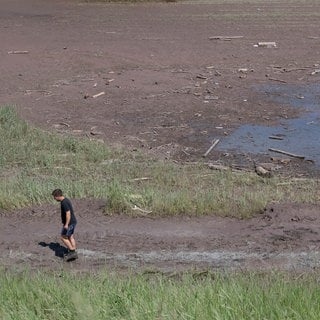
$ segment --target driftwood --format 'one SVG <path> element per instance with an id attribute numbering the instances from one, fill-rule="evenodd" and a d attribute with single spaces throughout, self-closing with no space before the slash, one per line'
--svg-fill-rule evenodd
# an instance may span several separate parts
<path id="1" fill-rule="evenodd" d="M 242 36 L 213 36 L 208 38 L 211 40 L 218 40 L 229 41 L 233 39 L 240 39 L 244 37 Z"/>
<path id="2" fill-rule="evenodd" d="M 273 48 L 277 46 L 276 43 L 277 42 L 258 42 L 258 47 L 260 47 Z"/>
<path id="3" fill-rule="evenodd" d="M 142 213 L 140 214 L 146 215 L 152 213 L 152 211 L 142 209 L 136 205 L 135 204 L 133 208 L 132 206 L 132 210 L 134 211 L 138 211 Z"/>
<path id="4" fill-rule="evenodd" d="M 204 157 L 206 157 L 212 150 L 219 142 L 221 140 L 217 139 L 213 141 L 211 146 L 210 147 L 205 153 L 203 156 Z"/>
<path id="5" fill-rule="evenodd" d="M 208 168 L 212 170 L 223 171 L 230 171 L 234 173 L 247 172 L 252 172 L 252 170 L 247 168 L 242 167 L 235 165 L 227 166 L 220 164 L 208 163 Z"/>
<path id="6" fill-rule="evenodd" d="M 196 78 L 206 80 L 207 78 L 208 77 L 201 75 L 203 74 L 198 74 L 196 77 Z"/>
<path id="7" fill-rule="evenodd" d="M 92 96 L 94 98 L 96 98 L 100 96 L 105 95 L 105 92 L 101 92 Z"/>
<path id="8" fill-rule="evenodd" d="M 271 175 L 271 171 L 267 170 L 261 166 L 256 166 L 255 169 L 256 173 L 260 176 L 265 177 L 269 177 L 267 178 L 271 177 L 272 173 Z"/>
<path id="9" fill-rule="evenodd" d="M 283 137 L 277 136 L 269 136 L 269 139 L 279 140 L 283 140 Z"/>
<path id="10" fill-rule="evenodd" d="M 310 67 L 301 67 L 303 68 L 298 68 L 284 69 L 282 70 L 286 72 L 299 71 L 307 70 L 308 68 L 312 68 Z"/>
<path id="11" fill-rule="evenodd" d="M 209 165 L 208 163 L 208 167 L 213 170 L 222 171 L 226 171 L 231 169 L 230 167 L 218 164 L 214 164 L 210 163 Z"/>
<path id="12" fill-rule="evenodd" d="M 269 80 L 283 83 L 288 83 L 286 81 L 274 78 L 268 78 Z"/>
<path id="13" fill-rule="evenodd" d="M 30 52 L 28 51 L 9 51 L 8 54 L 27 54 Z"/>
<path id="14" fill-rule="evenodd" d="M 146 177 L 142 177 L 140 178 L 136 178 L 129 180 L 132 181 L 141 181 L 150 180 L 153 178 Z"/>
<path id="15" fill-rule="evenodd" d="M 71 126 L 67 123 L 65 122 L 64 122 L 60 122 L 58 125 L 69 127 Z"/>
<path id="16" fill-rule="evenodd" d="M 277 149 L 269 148 L 269 151 L 275 152 L 287 155 L 293 157 L 301 159 L 305 159 L 305 156 L 295 154 L 281 150 Z"/>
<path id="17" fill-rule="evenodd" d="M 44 90 L 28 89 L 26 89 L 25 92 L 27 94 L 31 94 L 35 92 L 39 93 L 43 93 L 49 95 L 53 94 L 52 93 L 52 91 Z"/>
<path id="18" fill-rule="evenodd" d="M 291 159 L 285 158 L 271 157 L 271 159 L 270 157 L 271 161 L 278 163 L 285 164 L 285 165 L 291 162 Z"/>

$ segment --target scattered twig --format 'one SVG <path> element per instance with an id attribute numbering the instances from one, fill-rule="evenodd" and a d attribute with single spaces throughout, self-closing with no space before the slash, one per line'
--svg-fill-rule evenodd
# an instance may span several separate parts
<path id="1" fill-rule="evenodd" d="M 240 39 L 244 37 L 242 36 L 211 36 L 210 38 L 209 36 L 209 40 L 216 40 L 231 41 L 233 39 Z"/>
<path id="2" fill-rule="evenodd" d="M 103 133 L 98 131 L 91 130 L 90 133 L 90 135 L 94 135 L 92 136 L 97 135 L 103 135 Z"/>
<path id="3" fill-rule="evenodd" d="M 170 125 L 166 126 L 167 125 L 155 126 L 151 128 L 155 129 L 170 129 L 183 128 L 187 128 L 188 126 L 183 124 L 182 125 L 174 126 L 168 126 Z"/>
<path id="4" fill-rule="evenodd" d="M 105 95 L 105 92 L 101 92 L 92 96 L 94 98 L 96 98 L 100 96 Z"/>
<path id="5" fill-rule="evenodd" d="M 283 83 L 288 83 L 286 81 L 274 78 L 268 78 L 269 80 L 274 81 L 280 82 Z"/>
<path id="6" fill-rule="evenodd" d="M 87 82 L 96 80 L 92 78 L 91 78 L 89 79 L 83 79 L 79 80 L 82 82 Z"/>
<path id="7" fill-rule="evenodd" d="M 206 80 L 207 78 L 208 77 L 201 75 L 203 74 L 198 74 L 196 77 L 196 78 Z"/>
<path id="8" fill-rule="evenodd" d="M 151 180 L 151 178 L 147 177 L 143 177 L 139 178 L 135 178 L 130 180 L 131 181 L 142 181 Z"/>
<path id="9" fill-rule="evenodd" d="M 244 172 L 248 172 L 249 174 L 253 170 L 242 167 L 236 165 L 226 166 L 219 164 L 208 163 L 208 165 L 209 169 L 214 170 L 221 171 L 225 171 L 229 170 L 233 172 L 234 173 Z"/>
<path id="10" fill-rule="evenodd" d="M 70 125 L 69 124 L 64 122 L 60 122 L 59 125 L 64 125 L 62 126 L 70 127 Z"/>
<path id="11" fill-rule="evenodd" d="M 142 209 L 139 207 L 135 205 L 134 206 L 133 208 L 132 206 L 132 210 L 137 211 L 139 211 L 144 214 L 149 214 L 153 212 L 151 211 Z"/>
<path id="12" fill-rule="evenodd" d="M 213 141 L 211 146 L 210 147 L 205 153 L 203 156 L 204 157 L 206 157 L 212 150 L 219 142 L 221 140 L 217 139 Z"/>
<path id="13" fill-rule="evenodd" d="M 30 94 L 34 92 L 43 93 L 48 95 L 53 93 L 51 92 L 53 91 L 46 90 L 42 90 L 30 89 L 26 89 L 25 92 L 26 94 Z"/>
<path id="14" fill-rule="evenodd" d="M 258 47 L 273 48 L 277 47 L 276 42 L 258 42 L 257 45 Z"/>
<path id="15" fill-rule="evenodd" d="M 269 139 L 279 140 L 283 140 L 283 137 L 277 136 L 269 136 Z"/>
<path id="16" fill-rule="evenodd" d="M 116 79 L 106 79 L 106 85 L 108 85 Z"/>
<path id="17" fill-rule="evenodd" d="M 312 68 L 310 67 L 304 67 L 300 68 L 296 68 L 288 69 L 282 69 L 286 72 L 298 71 L 307 70 L 308 68 Z"/>
<path id="18" fill-rule="evenodd" d="M 28 51 L 9 51 L 8 54 L 27 54 L 30 52 Z"/>
<path id="19" fill-rule="evenodd" d="M 214 164 L 210 163 L 208 166 L 210 169 L 220 171 L 226 171 L 231 169 L 230 167 L 218 164 Z"/>
<path id="20" fill-rule="evenodd" d="M 305 159 L 305 156 L 295 154 L 281 150 L 277 149 L 269 148 L 269 151 L 275 152 L 287 155 L 293 157 L 301 159 Z"/>
<path id="21" fill-rule="evenodd" d="M 180 69 L 181 70 L 171 70 L 172 73 L 190 73 L 192 72 L 188 71 Z"/>

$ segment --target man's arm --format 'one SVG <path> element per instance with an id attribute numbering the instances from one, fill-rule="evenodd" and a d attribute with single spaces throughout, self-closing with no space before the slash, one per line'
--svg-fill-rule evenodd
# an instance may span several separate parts
<path id="1" fill-rule="evenodd" d="M 65 229 L 68 229 L 71 218 L 71 211 L 70 210 L 66 212 L 66 222 L 64 226 Z"/>

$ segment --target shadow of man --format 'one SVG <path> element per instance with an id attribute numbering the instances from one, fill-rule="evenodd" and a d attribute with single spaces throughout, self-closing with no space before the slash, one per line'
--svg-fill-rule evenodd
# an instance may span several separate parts
<path id="1" fill-rule="evenodd" d="M 55 256 L 62 258 L 64 257 L 64 256 L 67 252 L 67 248 L 64 247 L 59 244 L 60 243 L 54 242 L 56 243 L 52 242 L 48 243 L 44 242 L 39 242 L 39 245 L 43 247 L 49 247 L 51 250 L 55 252 Z"/>

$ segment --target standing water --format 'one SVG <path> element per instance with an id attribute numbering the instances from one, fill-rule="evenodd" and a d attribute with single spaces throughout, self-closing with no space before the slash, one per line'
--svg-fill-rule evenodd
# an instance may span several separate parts
<path id="1" fill-rule="evenodd" d="M 239 128 L 229 136 L 221 140 L 218 149 L 223 151 L 236 149 L 242 152 L 270 154 L 269 148 L 277 149 L 294 154 L 304 156 L 306 159 L 313 160 L 317 166 L 320 166 L 320 84 L 313 84 L 300 86 L 296 85 L 266 85 L 255 88 L 260 91 L 264 91 L 272 102 L 280 104 L 288 105 L 299 108 L 303 108 L 305 112 L 300 118 L 284 120 L 278 125 L 274 126 L 244 125 Z M 270 136 L 279 137 L 279 139 L 270 139 Z"/>

